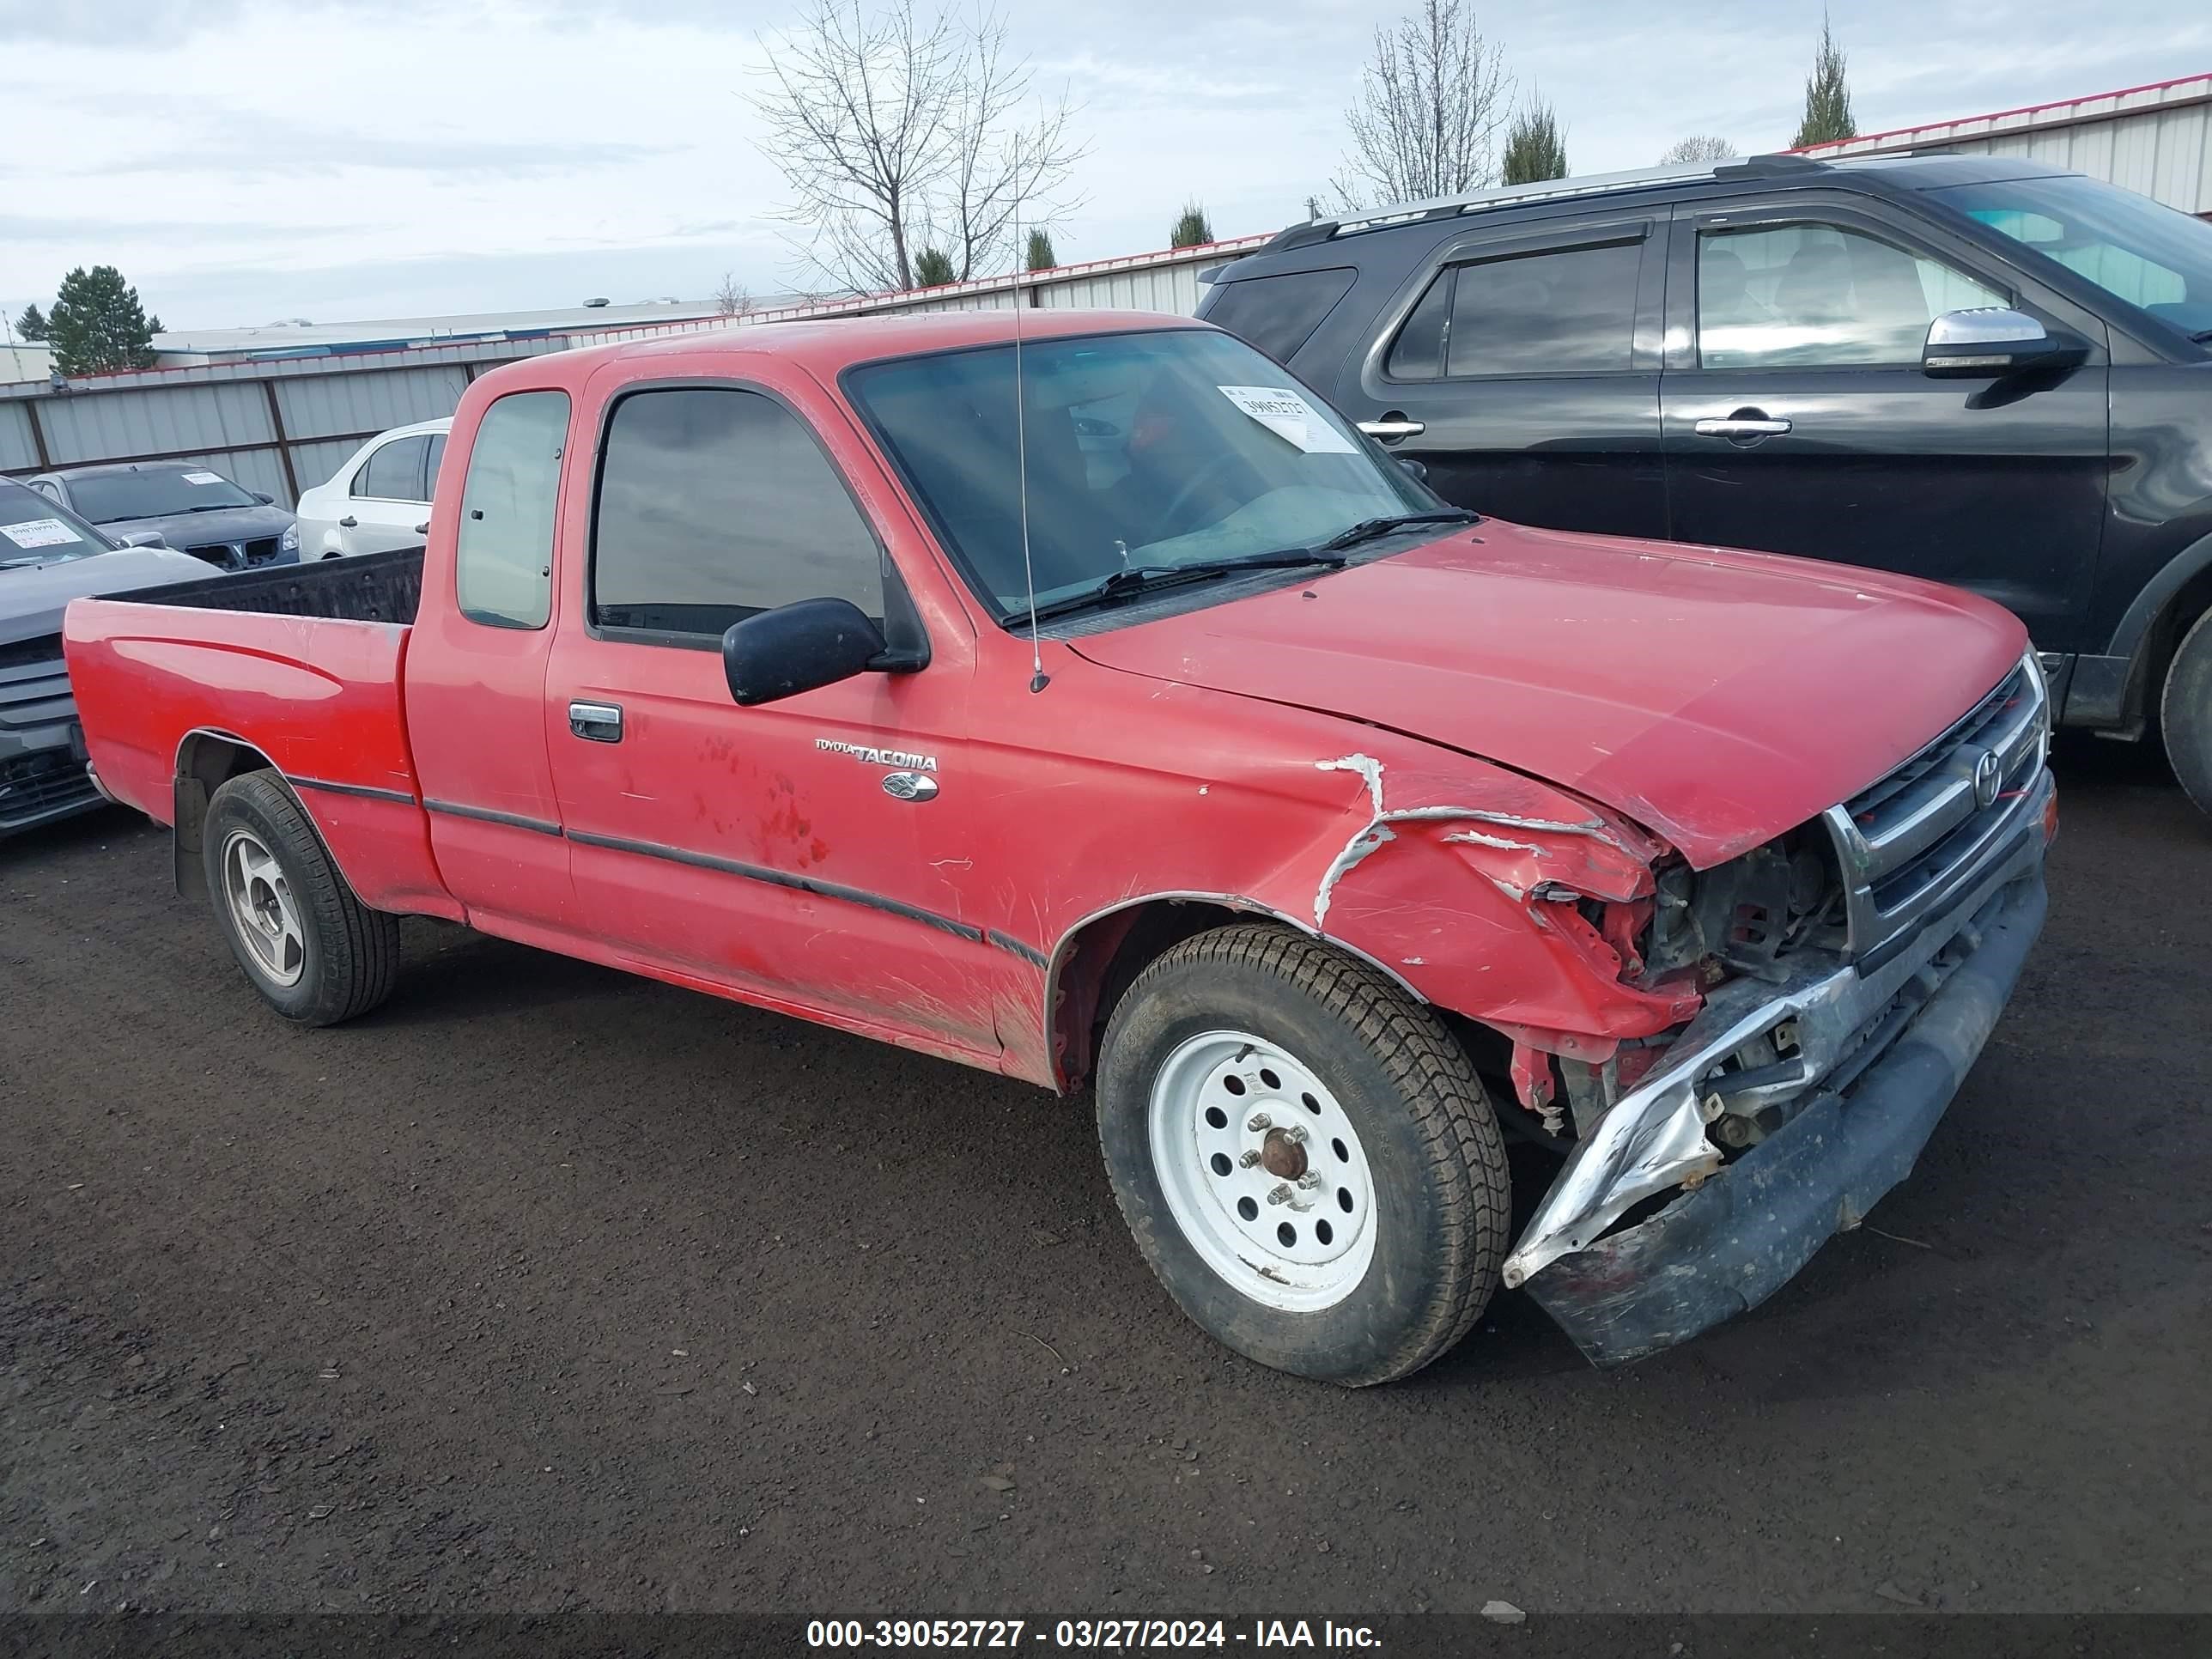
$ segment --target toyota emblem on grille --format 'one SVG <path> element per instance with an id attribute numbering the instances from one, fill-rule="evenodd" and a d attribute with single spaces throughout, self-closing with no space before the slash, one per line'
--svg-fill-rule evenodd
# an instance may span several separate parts
<path id="1" fill-rule="evenodd" d="M 1972 779 L 1974 796 L 1978 807 L 1985 810 L 1995 804 L 2001 791 L 2002 781 L 2001 763 L 1994 751 L 1984 750 L 1978 757 L 1973 766 Z"/>

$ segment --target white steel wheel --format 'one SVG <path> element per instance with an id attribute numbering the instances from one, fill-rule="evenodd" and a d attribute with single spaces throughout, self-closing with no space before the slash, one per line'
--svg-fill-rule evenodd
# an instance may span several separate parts
<path id="1" fill-rule="evenodd" d="M 299 983 L 306 967 L 306 939 L 299 909 L 284 871 L 253 830 L 241 827 L 232 830 L 223 841 L 220 860 L 224 898 L 228 906 L 236 939 L 251 952 L 259 971 L 276 987 L 289 988 Z"/>
<path id="2" fill-rule="evenodd" d="M 1503 1138 L 1467 1054 L 1442 1021 L 1370 967 L 1318 940 L 1268 923 L 1231 923 L 1172 945 L 1139 974 L 1116 1001 L 1100 1048 L 1095 1095 L 1101 1150 L 1116 1200 L 1140 1255 L 1182 1312 L 1231 1350 L 1281 1370 L 1354 1387 L 1382 1382 L 1420 1369 L 1465 1334 L 1496 1285 L 1511 1214 Z"/>
<path id="3" fill-rule="evenodd" d="M 1359 1285 L 1373 1258 L 1377 1226 L 1372 1175 L 1356 1127 L 1325 1082 L 1284 1048 L 1247 1032 L 1216 1030 L 1189 1037 L 1168 1055 L 1152 1085 L 1148 1120 L 1151 1153 L 1169 1214 L 1205 1264 L 1240 1293 L 1267 1307 L 1287 1312 L 1316 1311 L 1336 1304 Z"/>

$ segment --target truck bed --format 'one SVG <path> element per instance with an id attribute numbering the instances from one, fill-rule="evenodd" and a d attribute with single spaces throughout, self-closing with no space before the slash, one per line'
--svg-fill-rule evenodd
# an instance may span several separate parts
<path id="1" fill-rule="evenodd" d="M 425 549 L 416 547 L 354 557 L 272 568 L 133 590 L 108 597 L 118 601 L 216 611 L 412 624 L 418 607 Z"/>
<path id="2" fill-rule="evenodd" d="M 284 776 L 365 903 L 396 909 L 443 908 L 406 734 L 402 672 L 422 585 L 422 550 L 405 550 L 186 581 L 70 604 L 63 628 L 65 653 L 94 772 L 105 793 L 167 824 L 233 772 L 266 763 Z"/>

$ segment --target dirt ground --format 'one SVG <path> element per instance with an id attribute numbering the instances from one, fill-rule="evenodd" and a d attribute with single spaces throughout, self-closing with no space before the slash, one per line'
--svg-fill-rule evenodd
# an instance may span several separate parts
<path id="1" fill-rule="evenodd" d="M 816 1615 L 1469 1612 L 1496 1598 L 1533 1611 L 2212 1610 L 2212 832 L 2150 759 L 2087 742 L 2064 747 L 2052 918 L 2013 1007 L 1909 1182 L 1762 1310 L 1626 1372 L 1593 1372 L 1523 1297 L 1503 1294 L 1462 1349 L 1407 1384 L 1352 1395 L 1267 1373 L 1217 1349 L 1176 1313 L 1122 1233 L 1082 1103 L 435 925 L 410 925 L 403 988 L 384 1011 L 339 1031 L 292 1030 L 261 1009 L 201 912 L 170 893 L 163 836 L 119 811 L 0 845 L 0 1613 L 131 1608 L 428 1613 L 735 1609 Z"/>

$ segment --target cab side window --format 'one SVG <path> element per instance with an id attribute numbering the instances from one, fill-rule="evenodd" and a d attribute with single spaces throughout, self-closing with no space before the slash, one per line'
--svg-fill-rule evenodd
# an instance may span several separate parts
<path id="1" fill-rule="evenodd" d="M 570 401 L 564 392 L 544 390 L 509 393 L 488 408 L 470 448 L 457 547 L 457 599 L 463 617 L 486 626 L 542 629 L 550 618 L 551 557 L 562 453 L 569 418 Z"/>
<path id="2" fill-rule="evenodd" d="M 1639 238 L 1464 262 L 1442 270 L 1401 328 L 1386 362 L 1386 374 L 1400 380 L 1560 374 L 1625 373 L 1631 370 L 1643 240 Z"/>
<path id="3" fill-rule="evenodd" d="M 674 643 L 713 643 L 732 624 L 768 609 L 811 597 L 846 598 L 881 625 L 884 611 L 884 550 L 811 429 L 781 404 L 761 393 L 727 388 L 678 388 L 633 392 L 615 406 L 604 445 L 592 539 L 590 615 L 597 627 L 679 636 Z"/>
<path id="4" fill-rule="evenodd" d="M 1829 224 L 1803 223 L 1700 233 L 1698 246 L 1697 302 L 1699 360 L 1705 368 L 1855 367 L 1918 363 L 1929 322 L 1949 310 L 2009 304 L 2010 298 L 1939 262 L 1869 234 Z"/>

